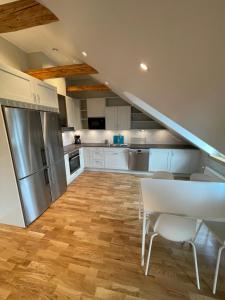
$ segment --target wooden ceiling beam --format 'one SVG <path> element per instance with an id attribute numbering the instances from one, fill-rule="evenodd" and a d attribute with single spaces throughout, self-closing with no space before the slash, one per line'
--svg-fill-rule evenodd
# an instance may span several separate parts
<path id="1" fill-rule="evenodd" d="M 87 85 L 75 86 L 71 86 L 67 87 L 67 92 L 76 92 L 93 91 L 109 91 L 110 89 L 107 85 L 101 84 L 98 84 L 94 85 Z"/>
<path id="2" fill-rule="evenodd" d="M 49 24 L 49 23 L 58 21 L 58 18 L 47 8 L 38 2 L 34 0 L 20 0 L 0 5 L 0 33 L 12 32 L 40 25 Z"/>
<path id="3" fill-rule="evenodd" d="M 95 74 L 99 73 L 92 67 L 84 63 L 82 64 L 77 64 L 60 66 L 47 68 L 39 69 L 28 70 L 24 72 L 34 77 L 42 80 L 47 79 L 63 77 L 68 77 L 78 75 L 84 75 Z"/>

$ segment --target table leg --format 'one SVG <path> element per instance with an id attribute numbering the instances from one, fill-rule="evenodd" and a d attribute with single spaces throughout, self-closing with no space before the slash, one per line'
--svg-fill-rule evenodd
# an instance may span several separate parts
<path id="1" fill-rule="evenodd" d="M 142 235 L 142 244 L 141 259 L 141 266 L 144 266 L 144 262 L 145 246 L 145 242 L 146 226 L 146 214 L 147 213 L 143 212 L 143 220 Z"/>

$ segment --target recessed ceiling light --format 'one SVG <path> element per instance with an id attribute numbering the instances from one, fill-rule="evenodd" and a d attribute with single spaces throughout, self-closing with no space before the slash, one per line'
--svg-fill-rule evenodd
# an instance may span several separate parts
<path id="1" fill-rule="evenodd" d="M 145 71 L 149 70 L 148 69 L 148 66 L 144 63 L 140 63 L 140 68 Z"/>
<path id="2" fill-rule="evenodd" d="M 87 54 L 84 50 L 82 53 L 83 56 L 87 57 Z"/>

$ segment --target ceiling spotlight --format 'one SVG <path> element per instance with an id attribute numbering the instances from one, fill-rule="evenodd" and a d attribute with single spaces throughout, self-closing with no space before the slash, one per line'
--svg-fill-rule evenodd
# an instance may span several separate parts
<path id="1" fill-rule="evenodd" d="M 84 50 L 82 53 L 83 56 L 87 57 L 87 54 Z"/>
<path id="2" fill-rule="evenodd" d="M 147 71 L 148 70 L 148 66 L 144 63 L 140 63 L 140 67 L 143 71 Z"/>

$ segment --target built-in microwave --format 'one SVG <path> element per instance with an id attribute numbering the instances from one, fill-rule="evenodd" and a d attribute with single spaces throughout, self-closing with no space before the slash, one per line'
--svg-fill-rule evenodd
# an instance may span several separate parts
<path id="1" fill-rule="evenodd" d="M 98 117 L 96 118 L 88 118 L 88 127 L 89 129 L 93 129 L 98 130 L 105 129 L 105 118 L 103 117 Z"/>

